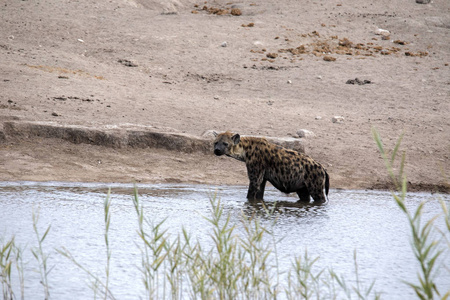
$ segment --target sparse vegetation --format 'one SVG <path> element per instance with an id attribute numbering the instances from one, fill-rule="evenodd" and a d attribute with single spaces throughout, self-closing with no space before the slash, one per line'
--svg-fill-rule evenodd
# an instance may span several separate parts
<path id="1" fill-rule="evenodd" d="M 450 234 L 450 225 L 448 210 L 445 202 L 441 201 L 444 214 L 443 214 L 447 228 L 447 232 L 440 232 L 441 238 L 437 240 L 433 233 L 437 233 L 433 223 L 440 216 L 436 216 L 423 224 L 421 218 L 425 202 L 420 203 L 415 212 L 409 211 L 405 204 L 407 197 L 407 181 L 404 169 L 405 165 L 406 152 L 402 153 L 400 163 L 396 165 L 396 160 L 403 136 L 400 136 L 393 150 L 388 154 L 377 131 L 373 129 L 373 135 L 392 181 L 397 191 L 392 194 L 398 206 L 406 215 L 412 235 L 412 249 L 416 258 L 420 265 L 418 276 L 419 284 L 407 282 L 414 290 L 419 299 L 437 299 L 435 298 L 447 299 L 450 295 L 450 289 L 443 294 L 438 290 L 434 280 L 441 265 L 437 264 L 438 260 L 443 253 L 445 248 L 450 249 L 448 242 Z M 447 244 L 443 242 L 443 240 L 447 241 Z M 398 170 L 397 174 L 394 170 Z"/>
<path id="2" fill-rule="evenodd" d="M 46 300 L 50 298 L 49 284 L 48 280 L 48 276 L 52 269 L 48 265 L 48 261 L 49 255 L 43 251 L 43 244 L 51 228 L 51 225 L 48 226 L 43 235 L 40 234 L 38 226 L 39 220 L 39 209 L 36 211 L 33 210 L 32 216 L 33 220 L 33 229 L 37 238 L 38 246 L 30 250 L 38 263 L 39 271 L 41 280 L 40 282 L 44 289 L 44 297 Z"/>

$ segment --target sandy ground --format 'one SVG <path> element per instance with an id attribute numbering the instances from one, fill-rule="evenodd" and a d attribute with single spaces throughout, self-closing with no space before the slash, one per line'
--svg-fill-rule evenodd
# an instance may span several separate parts
<path id="1" fill-rule="evenodd" d="M 406 152 L 408 179 L 413 189 L 450 191 L 448 184 L 450 145 L 450 1 L 436 0 L 428 4 L 418 4 L 414 1 L 382 0 L 369 2 L 358 0 L 304 1 L 292 0 L 270 1 L 114 0 L 108 1 L 76 0 L 4 0 L 0 8 L 0 130 L 4 121 L 40 121 L 63 125 L 79 125 L 97 128 L 108 126 L 147 126 L 157 130 L 186 133 L 199 136 L 206 130 L 231 130 L 245 135 L 296 136 L 298 129 L 308 129 L 316 135 L 306 139 L 306 152 L 325 165 L 331 177 L 332 188 L 386 188 L 388 178 L 372 137 L 371 128 L 378 129 L 387 148 L 393 148 L 398 137 L 404 133 L 401 150 Z M 157 149 L 109 148 L 50 139 L 7 137 L 0 144 L 0 180 L 35 180 L 145 182 L 184 182 L 226 184 L 247 184 L 245 166 L 239 162 L 198 153 L 189 154 Z M 345 83 L 354 78 L 371 82 L 363 85 Z M 332 123 L 333 116 L 343 116 L 343 122 Z M 390 31 L 389 36 L 378 35 L 380 29 Z"/>

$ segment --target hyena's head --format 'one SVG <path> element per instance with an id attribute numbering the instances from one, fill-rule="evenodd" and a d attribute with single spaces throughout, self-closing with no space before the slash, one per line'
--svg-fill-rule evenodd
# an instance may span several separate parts
<path id="1" fill-rule="evenodd" d="M 239 144 L 240 140 L 240 135 L 238 134 L 234 134 L 234 135 L 229 131 L 228 131 L 224 133 L 218 134 L 214 132 L 214 134 L 216 137 L 214 143 L 214 154 L 218 156 L 224 155 L 228 155 L 232 154 L 231 151 L 233 146 Z"/>

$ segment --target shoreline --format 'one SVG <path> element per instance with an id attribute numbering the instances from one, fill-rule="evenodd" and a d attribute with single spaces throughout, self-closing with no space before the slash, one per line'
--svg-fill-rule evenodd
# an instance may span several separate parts
<path id="1" fill-rule="evenodd" d="M 119 128 L 104 130 L 78 126 L 63 126 L 39 122 L 16 122 L 4 122 L 0 134 L 3 138 L 0 143 L 0 160 L 0 181 L 59 182 L 141 184 L 194 184 L 209 185 L 248 186 L 248 182 L 245 164 L 228 158 L 214 156 L 212 152 L 212 137 L 201 137 L 173 132 L 161 132 L 130 128 L 123 130 Z M 395 186 L 387 179 L 387 171 L 381 176 L 373 177 L 358 181 L 331 172 L 331 189 L 392 191 Z M 408 191 L 450 194 L 450 186 L 444 183 L 416 182 L 408 182 Z M 287 148 L 297 147 L 298 151 L 309 153 L 306 140 L 300 139 L 273 138 L 269 138 Z M 130 136 L 140 136 L 131 145 L 127 144 Z M 144 157 L 141 163 L 134 158 Z M 380 158 L 379 163 L 384 164 Z"/>

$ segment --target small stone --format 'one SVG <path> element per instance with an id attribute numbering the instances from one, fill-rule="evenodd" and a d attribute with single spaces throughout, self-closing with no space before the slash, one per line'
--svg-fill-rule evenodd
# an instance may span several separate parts
<path id="1" fill-rule="evenodd" d="M 362 85 L 369 84 L 373 83 L 369 80 L 361 80 L 357 78 L 353 79 L 350 79 L 346 81 L 346 84 L 351 84 L 356 85 L 354 84 Z"/>
<path id="2" fill-rule="evenodd" d="M 311 131 L 305 129 L 301 129 L 297 131 L 297 134 L 299 138 L 306 138 L 315 137 L 315 134 Z"/>
<path id="3" fill-rule="evenodd" d="M 287 83 L 290 84 L 293 82 L 290 80 L 288 80 Z"/>
<path id="4" fill-rule="evenodd" d="M 219 96 L 215 95 L 217 96 L 214 96 L 214 98 L 215 100 L 219 100 L 220 99 Z"/>
<path id="5" fill-rule="evenodd" d="M 319 75 L 315 77 L 318 79 L 322 79 L 322 77 L 323 76 Z"/>
<path id="6" fill-rule="evenodd" d="M 315 120 L 321 120 L 323 118 L 321 116 L 317 116 L 316 115 Z"/>
<path id="7" fill-rule="evenodd" d="M 375 30 L 375 34 L 378 35 L 386 36 L 390 36 L 390 32 L 388 30 L 384 30 L 384 29 L 379 28 Z"/>
<path id="8" fill-rule="evenodd" d="M 231 13 L 231 15 L 235 16 L 239 16 L 243 14 L 242 13 L 240 9 L 238 8 L 232 8 Z"/>
<path id="9" fill-rule="evenodd" d="M 430 3 L 430 0 L 416 0 L 416 3 L 421 4 L 426 4 Z"/>
<path id="10" fill-rule="evenodd" d="M 345 119 L 343 118 L 345 117 L 339 116 L 335 116 L 333 117 L 332 118 L 332 122 L 335 123 L 343 123 Z"/>
<path id="11" fill-rule="evenodd" d="M 125 59 L 119 59 L 118 62 L 125 66 L 130 67 L 136 67 L 139 66 L 135 63 L 129 60 Z"/>
<path id="12" fill-rule="evenodd" d="M 209 138 L 214 139 L 216 135 L 217 131 L 213 130 L 208 130 L 204 131 L 201 135 L 201 137 L 205 138 Z"/>
<path id="13" fill-rule="evenodd" d="M 223 42 L 221 45 L 221 47 L 227 47 L 227 42 Z"/>
<path id="14" fill-rule="evenodd" d="M 56 117 L 59 116 L 56 112 L 53 112 L 51 115 Z"/>

